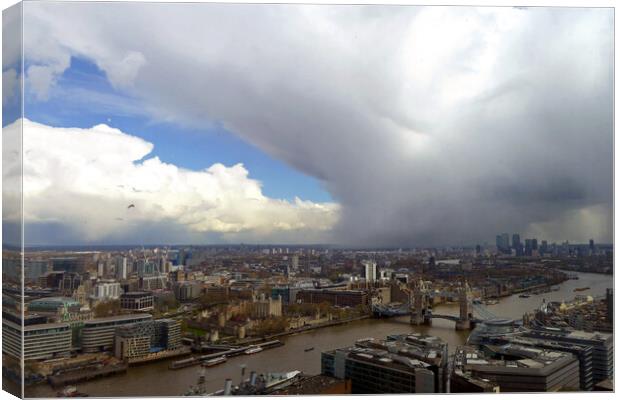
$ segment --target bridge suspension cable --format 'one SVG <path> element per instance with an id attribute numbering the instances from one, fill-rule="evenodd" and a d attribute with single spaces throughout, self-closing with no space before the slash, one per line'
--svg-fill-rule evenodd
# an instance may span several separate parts
<path id="1" fill-rule="evenodd" d="M 472 304 L 473 308 L 475 312 L 477 312 L 480 317 L 484 320 L 492 319 L 496 319 L 498 317 L 490 311 L 485 307 L 479 304 Z"/>

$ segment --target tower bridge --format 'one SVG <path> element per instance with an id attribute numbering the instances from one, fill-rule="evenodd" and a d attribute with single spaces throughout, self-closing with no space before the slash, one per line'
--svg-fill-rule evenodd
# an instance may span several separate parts
<path id="1" fill-rule="evenodd" d="M 432 319 L 441 319 L 455 321 L 455 330 L 467 330 L 472 329 L 479 323 L 485 320 L 497 318 L 493 313 L 480 304 L 474 304 L 472 300 L 471 289 L 467 282 L 462 283 L 458 291 L 459 315 L 435 314 L 432 312 L 431 301 L 431 290 L 422 280 L 418 280 L 411 289 L 403 283 L 400 288 L 408 294 L 409 301 L 397 307 L 393 307 L 381 305 L 373 305 L 373 311 L 374 315 L 380 317 L 389 317 L 409 315 L 411 324 L 416 326 L 421 325 L 432 325 Z"/>

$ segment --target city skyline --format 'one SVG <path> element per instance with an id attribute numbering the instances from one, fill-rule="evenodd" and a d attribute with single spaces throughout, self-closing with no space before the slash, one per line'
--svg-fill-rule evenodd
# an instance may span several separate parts
<path id="1" fill-rule="evenodd" d="M 612 242 L 612 93 L 613 15 L 610 9 L 429 7 L 371 6 L 381 13 L 371 15 L 369 6 L 227 5 L 140 4 L 52 3 L 24 4 L 24 130 L 24 210 L 26 245 L 70 245 L 184 243 L 200 244 L 249 243 L 322 243 L 354 247 L 468 245 L 490 241 L 498 231 L 519 231 L 525 237 L 544 237 L 551 242 Z M 9 86 L 18 76 L 18 59 L 8 56 L 3 73 Z M 8 136 L 19 127 L 15 122 L 4 126 Z M 155 22 L 162 28 L 155 34 L 147 27 Z M 7 182 L 17 178 L 4 173 Z M 13 115 L 8 105 L 4 117 Z"/>

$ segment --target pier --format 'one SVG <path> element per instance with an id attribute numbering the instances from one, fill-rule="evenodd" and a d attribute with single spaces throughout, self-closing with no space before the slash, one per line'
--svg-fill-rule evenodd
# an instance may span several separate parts
<path id="1" fill-rule="evenodd" d="M 255 347 L 260 347 L 264 349 L 268 349 L 285 345 L 279 340 L 266 341 L 268 342 L 258 343 L 253 345 L 233 348 L 206 355 L 188 358 L 172 362 L 169 368 L 172 369 L 179 369 L 201 364 L 201 363 L 218 357 L 225 356 L 229 358 L 244 355 L 246 350 Z"/>

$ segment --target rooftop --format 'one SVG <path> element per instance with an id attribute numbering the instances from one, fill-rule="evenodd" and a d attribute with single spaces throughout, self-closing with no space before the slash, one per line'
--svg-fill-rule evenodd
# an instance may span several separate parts
<path id="1" fill-rule="evenodd" d="M 147 313 L 137 313 L 135 314 L 130 314 L 113 316 L 97 318 L 92 320 L 85 321 L 85 325 L 103 323 L 107 322 L 122 321 L 128 321 L 136 319 L 152 318 L 152 315 Z"/>

